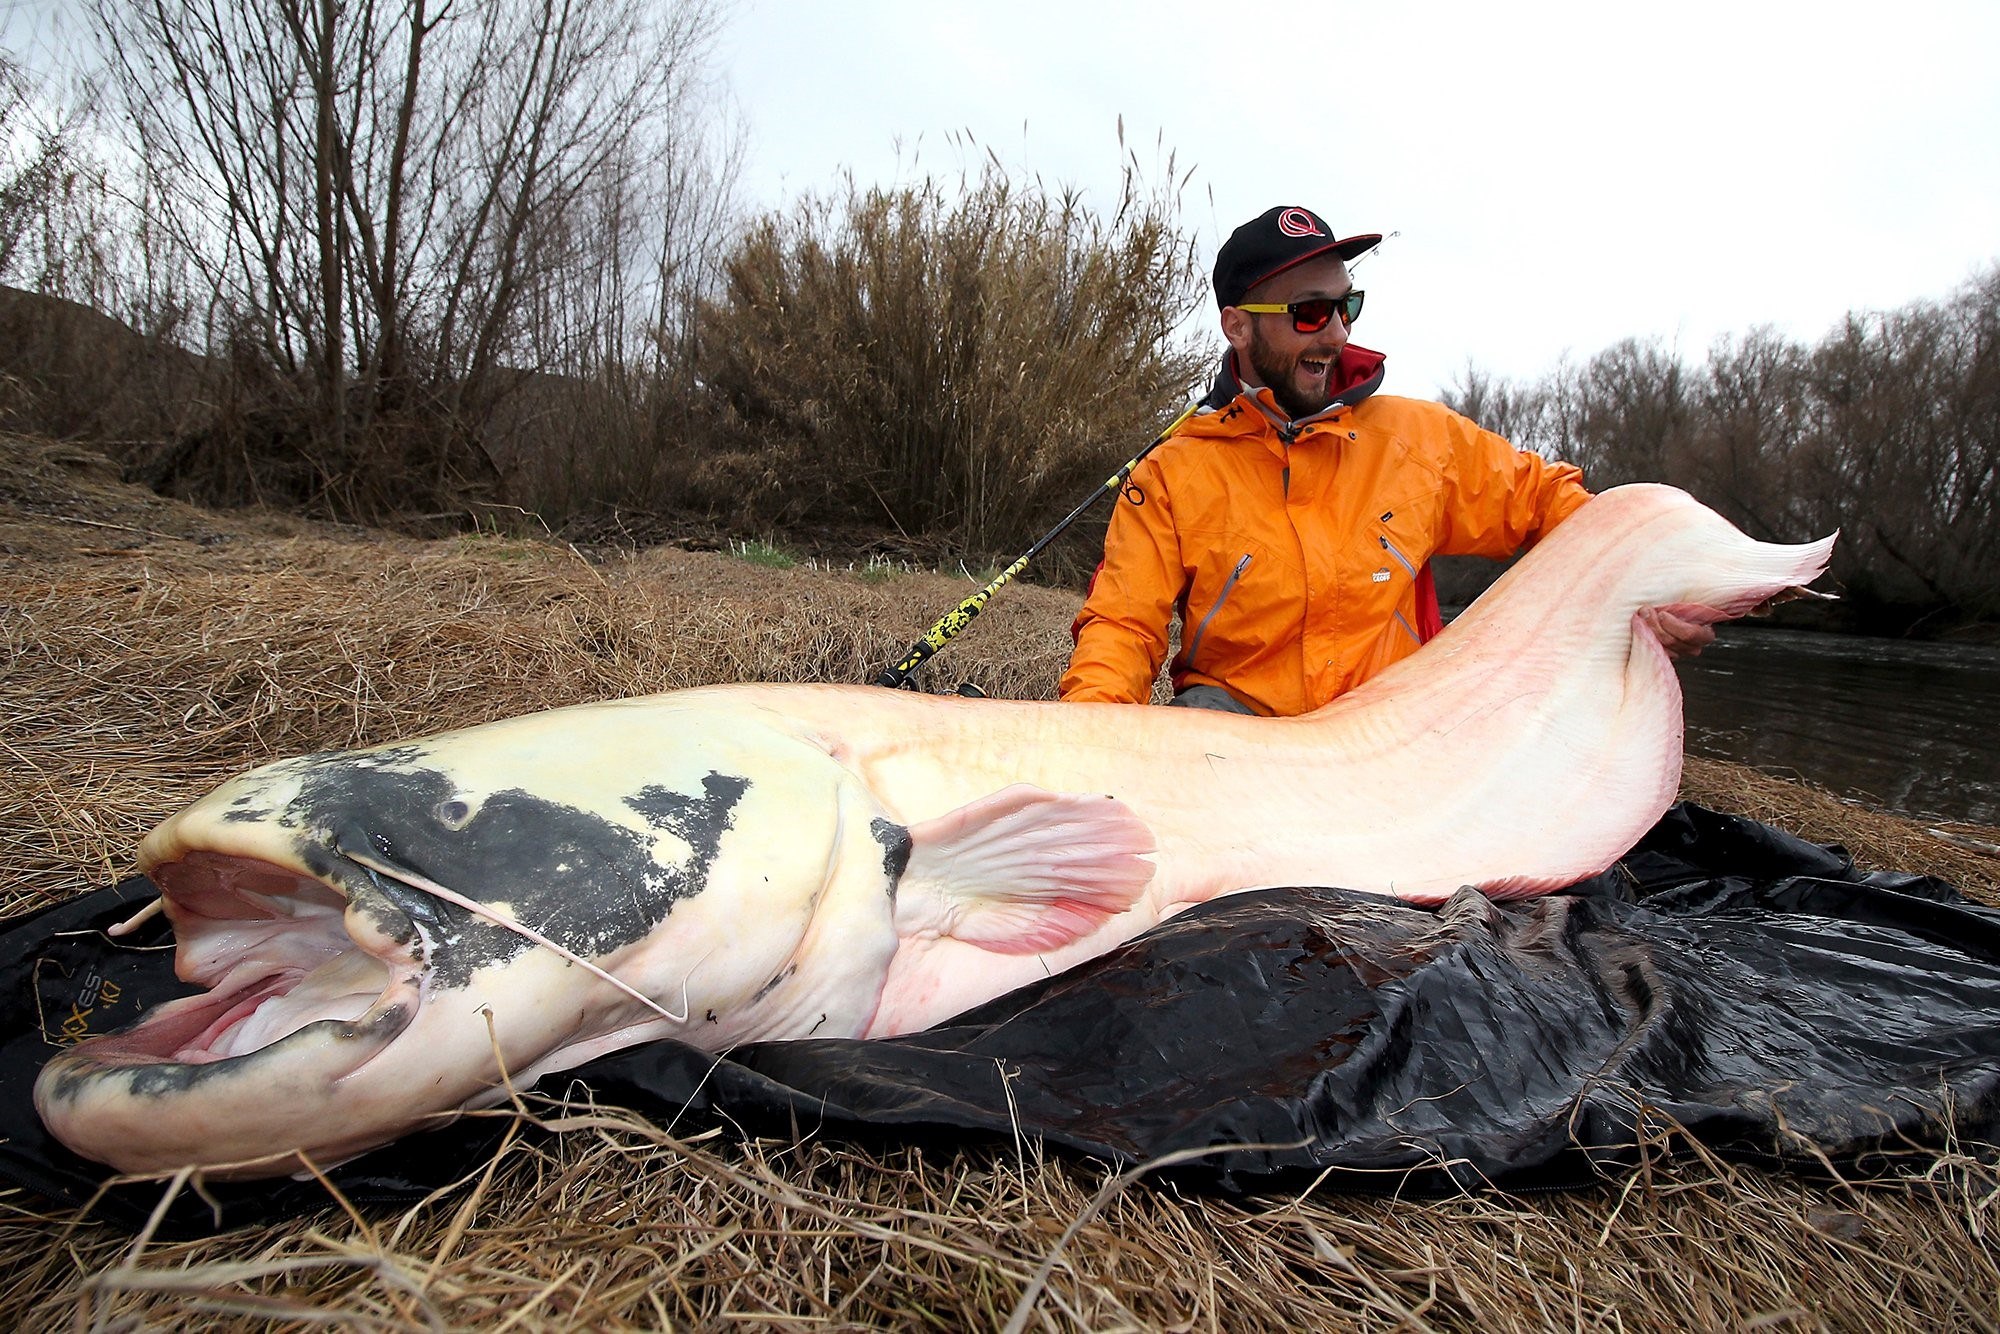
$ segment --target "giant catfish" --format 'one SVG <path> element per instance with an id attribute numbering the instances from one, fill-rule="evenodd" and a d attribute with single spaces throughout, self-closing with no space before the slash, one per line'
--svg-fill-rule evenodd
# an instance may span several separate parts
<path id="1" fill-rule="evenodd" d="M 1680 690 L 1655 628 L 1661 611 L 1701 625 L 1744 614 L 1818 576 L 1834 539 L 1794 546 L 1757 543 L 1679 490 L 1642 484 L 1590 500 L 1424 650 L 1307 717 L 1267 719 L 1144 706 L 972 700 L 852 686 L 732 685 L 572 707 L 369 749 L 284 760 L 241 775 L 152 831 L 138 851 L 175 930 L 179 976 L 207 990 L 55 1056 L 36 1082 L 36 1104 L 53 1134 L 81 1154 L 131 1172 L 199 1165 L 252 1176 L 333 1164 L 602 1053 L 669 1035 L 713 1052 L 752 1040 L 907 1033 L 1109 949 L 1192 904 L 1248 887 L 1328 884 L 1431 904 L 1468 885 L 1502 897 L 1551 891 L 1605 868 L 1647 830 L 1676 795 L 1682 755 Z"/>

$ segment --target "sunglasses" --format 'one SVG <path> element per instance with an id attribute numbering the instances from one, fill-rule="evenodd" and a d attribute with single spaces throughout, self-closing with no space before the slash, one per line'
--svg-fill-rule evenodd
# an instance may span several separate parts
<path id="1" fill-rule="evenodd" d="M 1358 318 L 1364 303 L 1365 291 L 1357 289 L 1337 298 L 1312 298 L 1286 304 L 1259 303 L 1241 304 L 1237 308 L 1250 313 L 1290 314 L 1295 332 L 1315 333 L 1325 328 L 1338 313 L 1344 327 L 1350 327 Z"/>

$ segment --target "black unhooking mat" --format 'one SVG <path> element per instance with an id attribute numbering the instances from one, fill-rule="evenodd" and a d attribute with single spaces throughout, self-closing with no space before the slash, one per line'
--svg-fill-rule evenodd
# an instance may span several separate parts
<path id="1" fill-rule="evenodd" d="M 1613 869 L 1565 894 L 1498 905 L 1469 892 L 1432 911 L 1334 889 L 1244 893 L 1191 911 L 1095 962 L 1005 996 L 928 1032 L 885 1041 L 807 1040 L 745 1046 L 722 1061 L 670 1041 L 616 1054 L 544 1082 L 551 1094 L 586 1084 L 598 1099 L 688 1127 L 724 1119 L 756 1132 L 834 1131 L 862 1139 L 1025 1135 L 1118 1162 L 1140 1162 L 1186 1150 L 1210 1150 L 1178 1170 L 1208 1184 L 1243 1190 L 1325 1173 L 1334 1186 L 1411 1191 L 1580 1184 L 1632 1158 L 1645 1128 L 1676 1123 L 1718 1151 L 1810 1166 L 1818 1153 L 1847 1162 L 1899 1145 L 1993 1140 L 2000 1131 L 2000 912 L 1971 904 L 1934 878 L 1857 871 L 1846 855 L 1744 819 L 1681 804 Z M 0 927 L 0 981 L 8 998 L 0 1038 L 0 1174 L 68 1206 L 91 1199 L 108 1173 L 49 1140 L 31 1108 L 32 1079 L 56 1043 L 123 1024 L 140 1008 L 180 992 L 164 945 L 114 945 L 101 933 L 150 893 L 135 879 Z M 407 1202 L 473 1168 L 500 1132 L 496 1120 L 475 1118 L 406 1139 L 329 1174 L 351 1200 Z M 211 1185 L 220 1212 L 185 1194 L 167 1220 L 169 1231 L 203 1230 L 320 1208 L 327 1196 L 315 1182 Z M 151 1184 L 121 1187 L 96 1199 L 99 1216 L 136 1226 L 161 1198 Z"/>

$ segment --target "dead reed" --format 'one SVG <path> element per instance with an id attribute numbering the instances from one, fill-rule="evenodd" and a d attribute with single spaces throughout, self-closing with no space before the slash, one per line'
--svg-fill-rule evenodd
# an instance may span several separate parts
<path id="1" fill-rule="evenodd" d="M 1009 1143 L 871 1148 L 803 1134 L 797 1142 L 677 1134 L 613 1108 L 537 1103 L 506 1112 L 517 1130 L 473 1175 L 398 1213 L 338 1199 L 295 1221 L 172 1244 L 49 1213 L 25 1192 L 0 1192 L 0 1326 L 15 1328 L 615 1329 L 700 1327 L 1220 1329 L 1972 1329 L 2000 1327 L 2000 1172 L 1971 1150 L 1913 1151 L 1867 1181 L 1766 1174 L 1663 1139 L 1642 1170 L 1589 1192 L 1419 1200 L 1316 1192 L 1237 1199 L 1192 1193 L 1169 1174 L 1135 1175 Z M 664 550 L 600 561 L 558 545 L 481 537 L 427 543 L 260 516 L 201 512 L 116 486 L 87 455 L 0 439 L 0 910 L 16 911 L 112 880 L 146 827 L 231 772 L 273 755 L 450 727 L 557 704 L 726 679 L 863 680 L 970 587 L 946 576 L 773 570 L 729 556 Z M 1990 901 L 2000 900 L 2000 863 L 1797 785 L 1724 764 L 1689 766 L 1688 794 L 1848 846 L 1865 863 L 1933 872 Z M 937 665 L 998 695 L 1048 695 L 1065 654 L 1072 596 L 1027 586 L 999 598 Z"/>
<path id="2" fill-rule="evenodd" d="M 700 306 L 694 370 L 702 385 L 699 464 L 682 481 L 685 501 L 749 523 L 860 522 L 949 543 L 955 551 L 999 558 L 1021 549 L 1158 431 L 1211 371 L 1210 359 L 1173 333 L 1177 323 L 1204 300 L 1205 280 L 1189 240 L 1179 229 L 1180 186 L 1170 157 L 1161 182 L 1148 183 L 1129 159 L 1118 201 L 1101 217 L 1075 193 L 1012 180 L 991 158 L 978 172 L 891 189 L 846 187 L 754 223 L 722 259 L 723 291 Z M 1043 555 L 1042 569 L 1087 574 L 1101 545 L 1102 512 Z"/>

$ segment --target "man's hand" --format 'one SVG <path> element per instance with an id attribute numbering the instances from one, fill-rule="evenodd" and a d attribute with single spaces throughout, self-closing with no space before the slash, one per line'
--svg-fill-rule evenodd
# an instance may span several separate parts
<path id="1" fill-rule="evenodd" d="M 1640 611 L 1639 619 L 1650 628 L 1671 657 L 1693 657 L 1716 639 L 1712 625 L 1688 619 L 1667 608 L 1649 607 Z"/>

